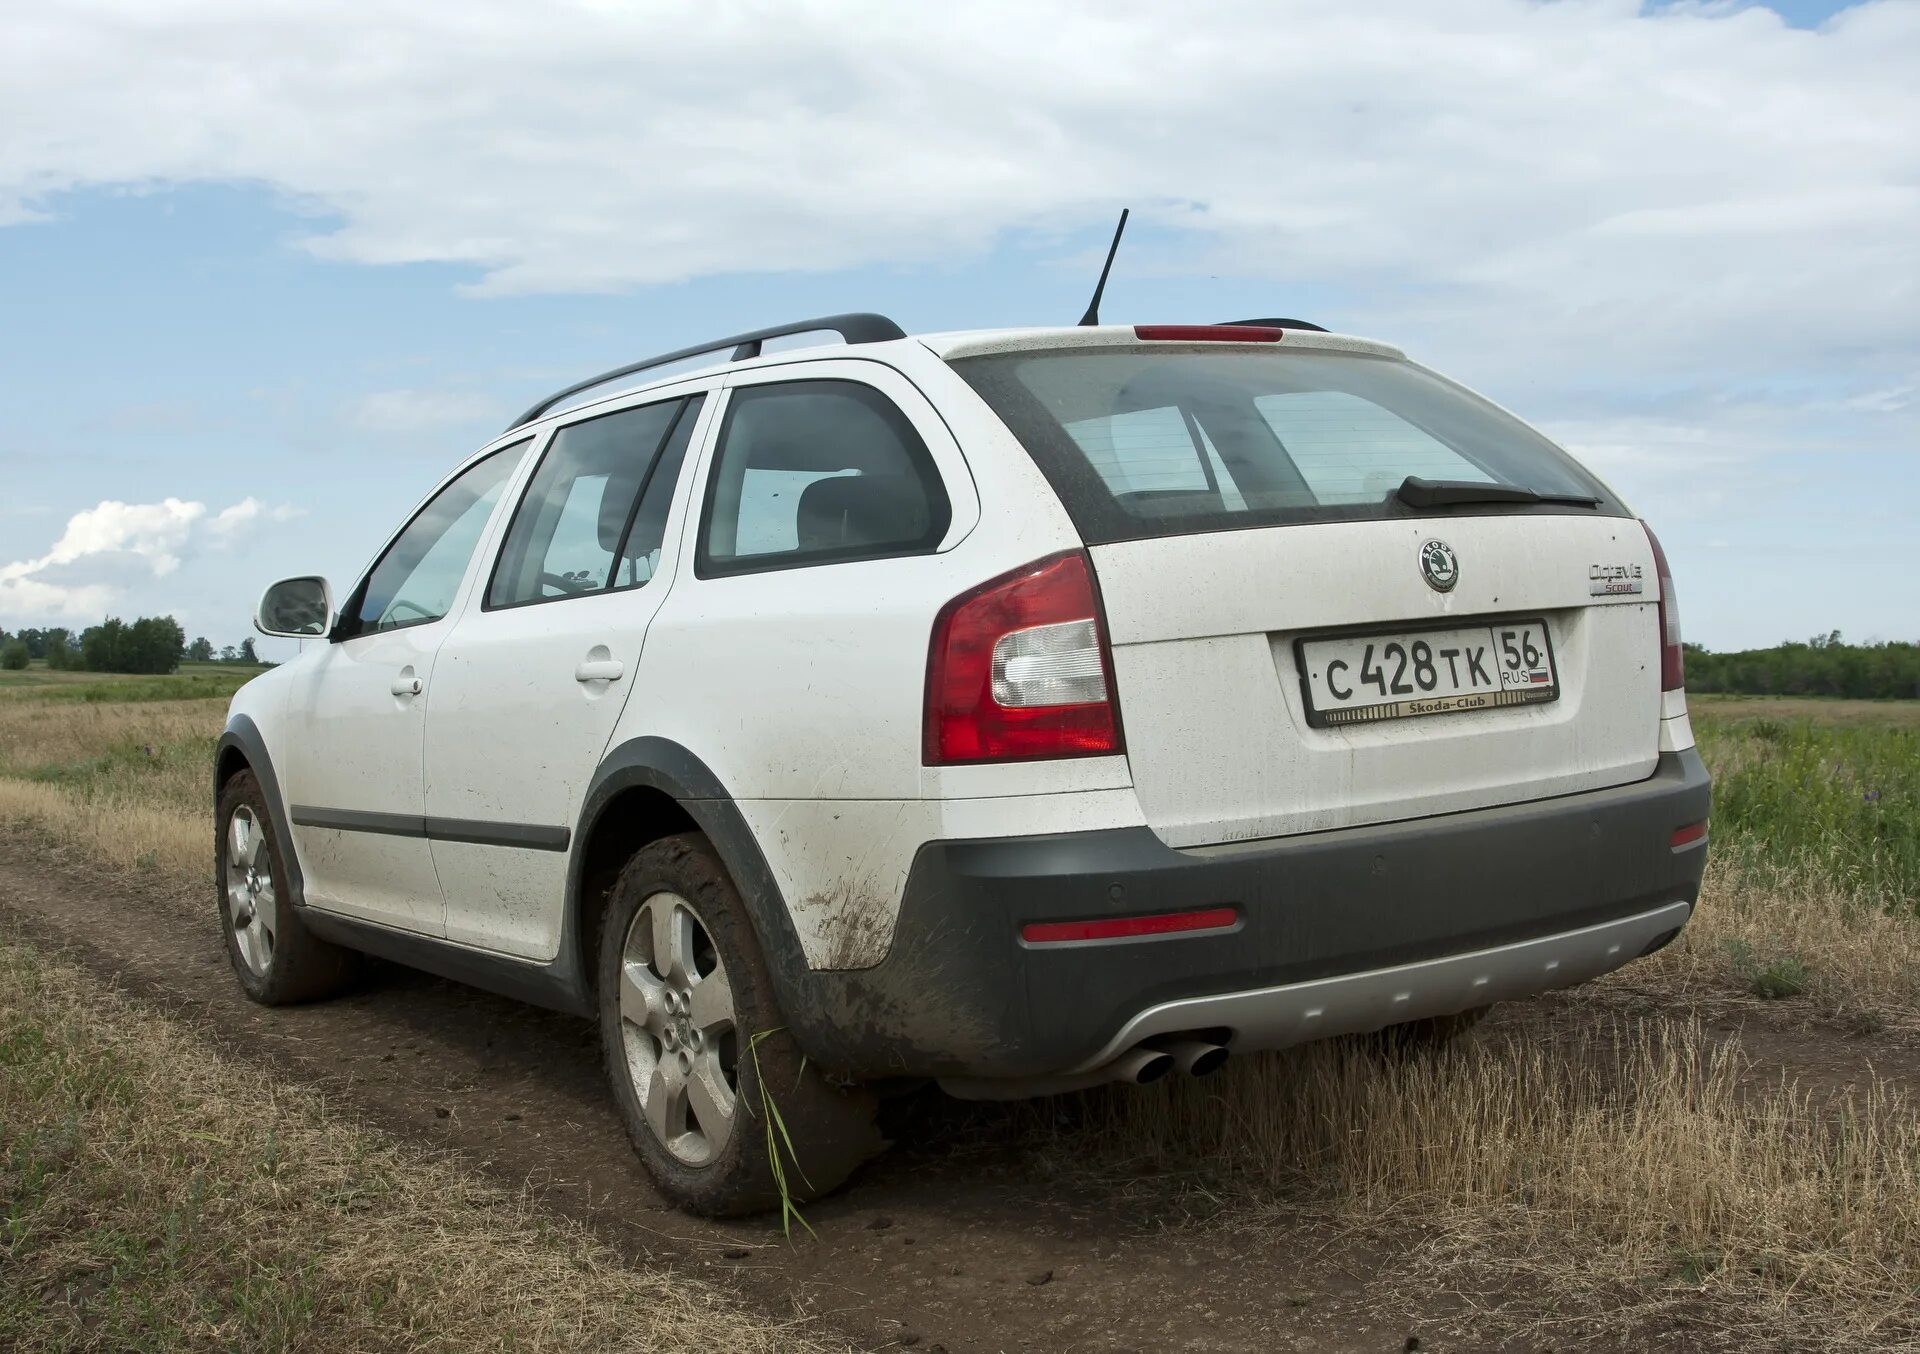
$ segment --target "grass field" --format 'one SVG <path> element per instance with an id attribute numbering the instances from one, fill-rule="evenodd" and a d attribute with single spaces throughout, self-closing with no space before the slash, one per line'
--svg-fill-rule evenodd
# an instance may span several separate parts
<path id="1" fill-rule="evenodd" d="M 51 669 L 38 660 L 22 671 L 0 671 L 0 703 L 11 700 L 119 703 L 227 698 L 248 680 L 266 670 L 263 666 L 183 662 L 174 674 L 159 676 L 97 673 Z"/>
<path id="2" fill-rule="evenodd" d="M 335 1111 L 316 1095 L 220 1057 L 177 1027 L 114 998 L 81 971 L 0 938 L 0 1348 L 20 1354 L 92 1350 L 556 1351 L 626 1349 L 694 1354 L 822 1350 L 804 1331 L 746 1315 L 726 1295 L 697 1279 L 629 1266 L 574 1225 L 554 1220 L 442 1159 L 400 1146 Z"/>
<path id="3" fill-rule="evenodd" d="M 1417 1225 L 1439 1274 L 1454 1260 L 1509 1270 L 1555 1300 L 1706 1304 L 1722 1330 L 1747 1333 L 1758 1346 L 1861 1348 L 1920 1342 L 1920 1126 L 1912 1089 L 1872 1076 L 1837 1094 L 1753 1075 L 1737 1037 L 1707 1031 L 1700 1010 L 1765 1010 L 1830 1039 L 1920 1037 L 1920 718 L 1907 705 L 1721 698 L 1694 702 L 1696 732 L 1716 782 L 1709 879 L 1695 920 L 1679 942 L 1594 989 L 1592 1018 L 1544 1039 L 1539 1029 L 1501 1024 L 1444 1056 L 1394 1061 L 1341 1045 L 1239 1061 L 1211 1080 L 1084 1098 L 1066 1118 L 1048 1111 L 1008 1121 L 1038 1146 L 1127 1179 L 1148 1168 L 1199 1180 L 1237 1226 L 1279 1225 L 1306 1212 L 1389 1234 Z M 18 690 L 0 695 L 0 815 L 33 821 L 121 867 L 200 884 L 207 872 L 210 754 L 225 702 L 195 697 L 136 703 Z"/>

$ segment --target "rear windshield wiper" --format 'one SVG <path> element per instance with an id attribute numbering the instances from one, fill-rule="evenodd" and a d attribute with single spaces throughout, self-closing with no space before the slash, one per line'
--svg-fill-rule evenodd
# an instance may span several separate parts
<path id="1" fill-rule="evenodd" d="M 1461 504 L 1493 503 L 1540 504 L 1565 504 L 1596 508 L 1601 500 L 1594 496 L 1572 494 L 1544 493 L 1520 486 L 1489 482 L 1442 480 L 1431 480 L 1409 475 L 1393 493 L 1398 499 L 1412 507 L 1421 509 Z"/>

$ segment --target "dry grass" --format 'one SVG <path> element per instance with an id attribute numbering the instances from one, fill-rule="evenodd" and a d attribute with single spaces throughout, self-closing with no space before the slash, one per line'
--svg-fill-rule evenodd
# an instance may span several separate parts
<path id="1" fill-rule="evenodd" d="M 29 822 L 122 869 L 161 872 L 183 879 L 202 879 L 210 868 L 212 747 L 225 717 L 225 701 L 202 700 L 141 704 L 0 702 L 0 818 Z"/>
<path id="2" fill-rule="evenodd" d="M 1227 1200 L 1232 1227 L 1326 1215 L 1404 1247 L 1409 1235 L 1425 1238 L 1420 1254 L 1433 1273 L 1509 1271 L 1543 1311 L 1558 1297 L 1589 1307 L 1596 1291 L 1636 1293 L 1640 1318 L 1686 1308 L 1698 1328 L 1769 1348 L 1920 1348 L 1920 1124 L 1909 1096 L 1876 1079 L 1866 1091 L 1819 1100 L 1783 1082 L 1755 1089 L 1736 1041 L 1708 1039 L 1693 1023 L 1656 1020 L 1592 1024 L 1562 1040 L 1493 1032 L 1443 1055 L 1392 1060 L 1353 1044 L 1324 1044 L 1231 1065 L 1216 1077 L 1094 1096 L 1062 1147 L 1084 1158 L 1090 1144 L 1124 1175 L 1202 1168 Z"/>
<path id="3" fill-rule="evenodd" d="M 797 1327 L 752 1319 L 699 1280 L 630 1268 L 575 1225 L 554 1220 L 438 1158 L 400 1147 L 334 1113 L 314 1094 L 223 1058 L 178 1027 L 109 994 L 81 972 L 13 944 L 0 944 L 0 1346 L 8 1350 L 203 1349 L 802 1351 L 826 1348 Z"/>
<path id="4" fill-rule="evenodd" d="M 1619 981 L 1643 991 L 1663 991 L 1692 997 L 1801 995 L 1782 990 L 1796 974 L 1812 1012 L 1861 1033 L 1889 1026 L 1920 1028 L 1920 927 L 1910 909 L 1897 911 L 1845 889 L 1820 861 L 1803 857 L 1784 861 L 1713 858 L 1696 914 L 1678 942 L 1622 972 Z"/>

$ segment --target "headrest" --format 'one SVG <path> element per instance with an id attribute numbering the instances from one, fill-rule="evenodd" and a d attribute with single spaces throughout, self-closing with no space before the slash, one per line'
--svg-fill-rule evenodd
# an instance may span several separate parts
<path id="1" fill-rule="evenodd" d="M 797 548 L 807 550 L 869 546 L 916 541 L 929 530 L 926 492 L 919 482 L 911 476 L 858 474 L 819 479 L 808 485 L 798 500 L 796 526 Z"/>

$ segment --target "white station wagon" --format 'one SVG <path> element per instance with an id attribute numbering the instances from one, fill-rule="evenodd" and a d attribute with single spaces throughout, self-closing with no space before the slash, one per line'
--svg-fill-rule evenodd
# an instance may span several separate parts
<path id="1" fill-rule="evenodd" d="M 1227 1057 L 1390 1027 L 1396 1042 L 1445 1038 L 1494 1002 L 1592 978 L 1669 943 L 1689 918 L 1703 872 L 1709 787 L 1686 717 L 1675 598 L 1658 542 L 1609 488 L 1519 419 L 1384 345 L 1285 320 L 907 335 L 883 316 L 853 313 L 737 336 L 607 373 L 541 402 L 440 484 L 340 599 L 317 577 L 273 584 L 255 618 L 262 633 L 315 640 L 235 696 L 216 768 L 218 906 L 246 993 L 271 1005 L 335 992 L 362 951 L 599 1021 L 614 1094 L 637 1151 L 668 1196 L 700 1212 L 755 1211 L 779 1198 L 763 1117 L 771 1096 L 793 1141 L 786 1181 L 801 1197 L 837 1187 L 877 1147 L 881 1098 L 933 1080 L 960 1097 L 1014 1097 L 1213 1070 Z"/>

